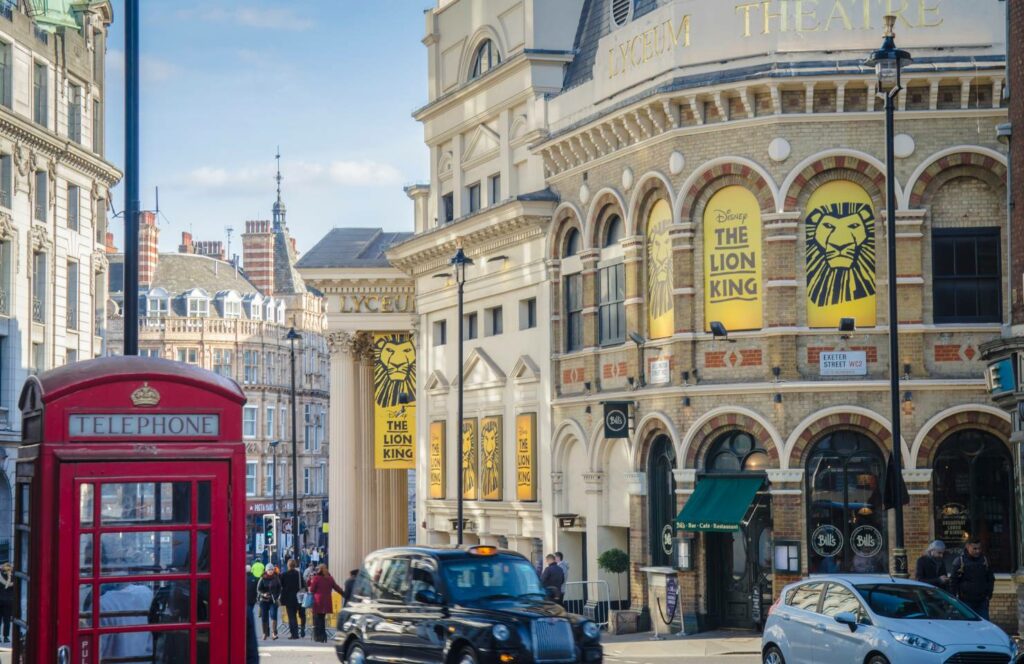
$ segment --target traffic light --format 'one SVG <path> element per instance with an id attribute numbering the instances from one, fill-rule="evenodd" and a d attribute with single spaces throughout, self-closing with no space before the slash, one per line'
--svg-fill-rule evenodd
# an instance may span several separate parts
<path id="1" fill-rule="evenodd" d="M 263 515 L 264 537 L 264 542 L 266 547 L 271 548 L 275 546 L 278 527 L 278 519 L 277 515 Z"/>

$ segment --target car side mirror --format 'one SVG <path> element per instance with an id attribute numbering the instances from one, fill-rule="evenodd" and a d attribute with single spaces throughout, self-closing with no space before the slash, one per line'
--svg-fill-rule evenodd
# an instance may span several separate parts
<path id="1" fill-rule="evenodd" d="M 432 589 L 426 588 L 416 591 L 414 596 L 414 600 L 419 603 L 434 605 L 440 605 L 444 603 L 442 596 Z"/>
<path id="2" fill-rule="evenodd" d="M 858 620 L 854 613 L 850 612 L 841 612 L 834 616 L 834 620 L 838 623 L 843 624 L 848 626 L 851 632 L 855 632 L 858 626 Z"/>

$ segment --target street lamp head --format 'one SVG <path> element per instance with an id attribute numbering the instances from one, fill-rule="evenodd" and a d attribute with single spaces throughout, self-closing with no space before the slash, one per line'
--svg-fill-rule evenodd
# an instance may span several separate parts
<path id="1" fill-rule="evenodd" d="M 301 335 L 298 333 L 294 327 L 291 327 L 286 337 L 286 339 L 290 341 L 294 341 L 300 339 Z"/>
<path id="2" fill-rule="evenodd" d="M 641 335 L 636 332 L 630 332 L 629 335 L 630 339 L 638 346 L 643 346 L 645 343 L 645 339 Z"/>
<path id="3" fill-rule="evenodd" d="M 456 254 L 449 262 L 453 266 L 455 279 L 458 284 L 464 284 L 466 280 L 466 266 L 474 264 L 474 261 L 465 254 L 462 245 L 461 238 L 456 240 Z"/>
<path id="4" fill-rule="evenodd" d="M 282 441 L 278 440 L 274 440 L 269 442 L 270 447 L 275 450 L 280 443 Z"/>
<path id="5" fill-rule="evenodd" d="M 728 332 L 724 324 L 719 321 L 711 321 L 709 326 L 712 333 L 713 337 L 718 338 L 728 338 Z"/>
<path id="6" fill-rule="evenodd" d="M 881 48 L 873 52 L 864 64 L 875 67 L 878 83 L 878 87 L 881 92 L 888 94 L 901 90 L 901 74 L 902 68 L 912 63 L 909 52 L 896 48 L 894 30 L 896 19 L 896 15 L 888 15 L 884 17 L 886 29 Z"/>

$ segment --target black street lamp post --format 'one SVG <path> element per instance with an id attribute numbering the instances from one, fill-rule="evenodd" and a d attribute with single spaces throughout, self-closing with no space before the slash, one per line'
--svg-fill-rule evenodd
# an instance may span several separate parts
<path id="1" fill-rule="evenodd" d="M 299 511 L 297 474 L 297 412 L 296 389 L 296 371 L 295 342 L 302 337 L 292 326 L 286 336 L 290 344 L 291 391 L 290 389 L 291 407 L 292 469 L 293 493 L 292 545 L 294 553 L 297 554 L 297 539 L 299 532 Z"/>
<path id="2" fill-rule="evenodd" d="M 450 262 L 453 268 L 455 280 L 457 284 L 457 332 L 458 336 L 457 347 L 459 376 L 457 398 L 457 424 L 455 428 L 458 441 L 459 459 L 457 477 L 457 545 L 462 546 L 464 542 L 464 476 L 465 472 L 462 466 L 465 460 L 464 437 L 462 432 L 464 403 L 463 404 L 464 389 L 462 375 L 464 344 L 463 314 L 464 296 L 464 286 L 466 279 L 466 267 L 473 264 L 473 260 L 466 256 L 463 250 L 461 240 L 456 240 L 457 252 Z"/>
<path id="3" fill-rule="evenodd" d="M 279 440 L 276 440 L 269 443 L 272 450 L 272 478 L 271 482 L 272 494 L 272 508 L 273 514 L 277 515 L 278 511 L 277 494 L 277 476 L 278 470 L 276 454 L 277 456 L 277 448 L 280 442 Z"/>
<path id="4" fill-rule="evenodd" d="M 899 356 L 896 244 L 896 203 L 895 196 L 894 147 L 895 127 L 894 114 L 897 97 L 902 90 L 901 79 L 902 67 L 912 62 L 909 52 L 896 48 L 894 31 L 896 16 L 887 14 L 884 18 L 886 30 L 882 47 L 873 53 L 865 64 L 875 67 L 878 79 L 879 92 L 885 96 L 886 148 L 886 197 L 887 259 L 888 282 L 889 359 L 892 432 L 892 472 L 889 476 L 895 478 L 897 485 L 887 490 L 894 497 L 893 504 L 895 515 L 895 539 L 893 571 L 896 576 L 907 576 L 908 569 L 904 538 L 902 488 L 902 467 Z"/>

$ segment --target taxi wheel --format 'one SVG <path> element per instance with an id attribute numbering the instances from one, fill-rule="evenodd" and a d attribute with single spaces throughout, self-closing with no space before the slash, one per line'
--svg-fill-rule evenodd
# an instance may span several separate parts
<path id="1" fill-rule="evenodd" d="M 763 664 L 785 664 L 784 658 L 780 650 L 775 646 L 771 646 L 763 653 Z"/>
<path id="2" fill-rule="evenodd" d="M 366 664 L 366 657 L 362 646 L 358 643 L 354 643 L 348 650 L 345 660 L 346 664 Z"/>
<path id="3" fill-rule="evenodd" d="M 879 654 L 875 654 L 868 660 L 867 664 L 890 664 L 888 659 L 882 655 Z"/>
<path id="4" fill-rule="evenodd" d="M 466 647 L 462 652 L 459 657 L 458 662 L 460 664 L 477 664 L 477 658 L 475 653 L 472 648 Z"/>

